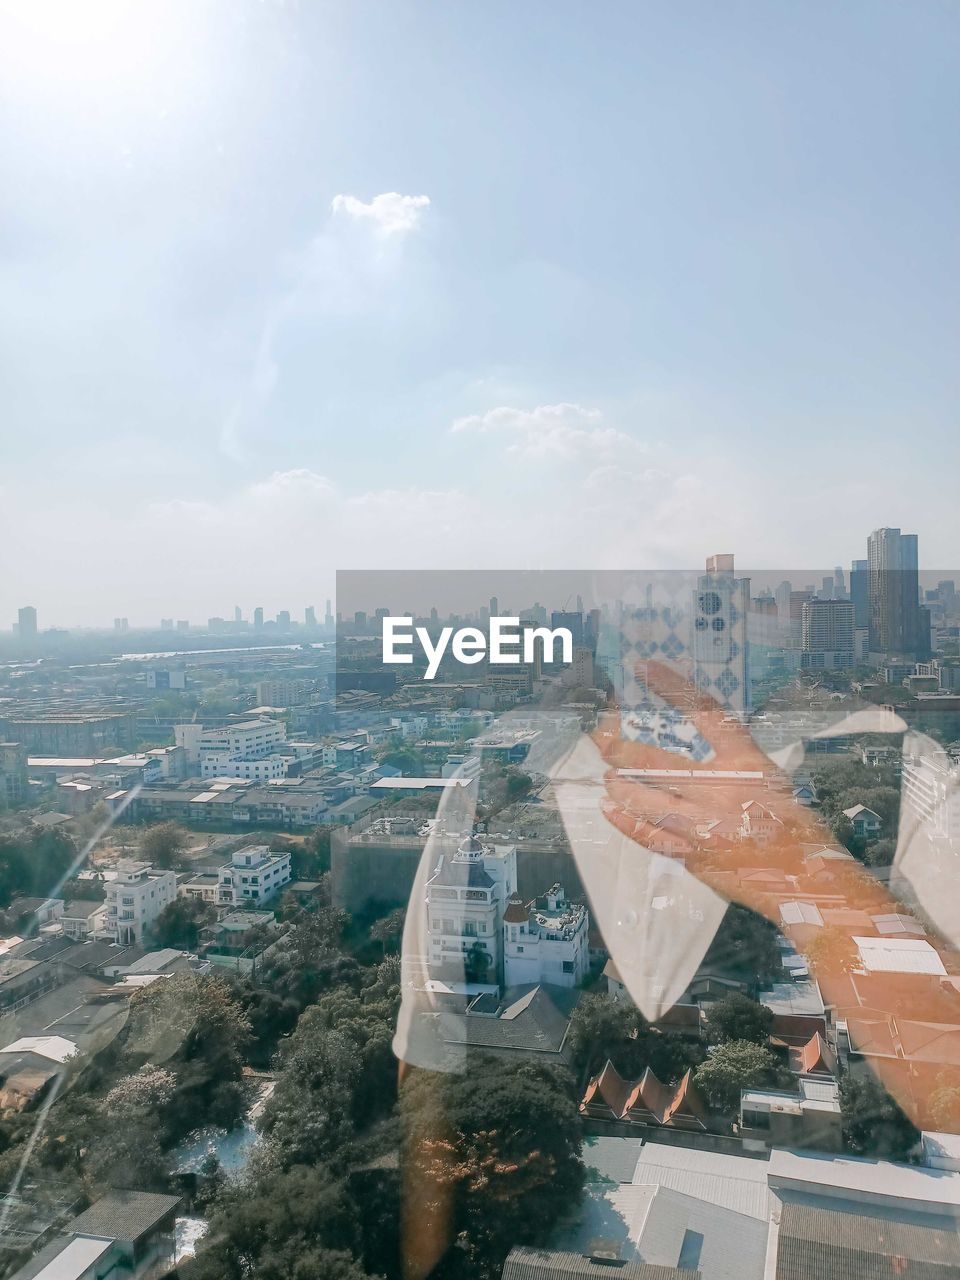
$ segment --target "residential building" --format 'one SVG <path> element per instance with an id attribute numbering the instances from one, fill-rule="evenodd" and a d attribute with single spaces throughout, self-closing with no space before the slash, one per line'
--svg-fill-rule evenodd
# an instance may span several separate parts
<path id="1" fill-rule="evenodd" d="M 94 899 L 72 899 L 64 903 L 62 914 L 59 921 L 64 936 L 80 941 L 84 941 L 102 930 L 106 924 L 108 909 L 104 900 Z"/>
<path id="2" fill-rule="evenodd" d="M 233 854 L 230 863 L 218 870 L 217 905 L 237 905 L 245 903 L 255 906 L 268 902 L 291 880 L 291 857 L 289 853 L 271 852 L 267 845 L 258 845 L 241 849 Z"/>
<path id="3" fill-rule="evenodd" d="M 516 847 L 484 845 L 475 835 L 461 841 L 455 854 L 442 854 L 436 870 L 426 885 L 428 966 L 438 976 L 447 976 L 453 981 L 481 982 L 496 986 L 502 982 L 503 960 L 501 947 L 503 915 L 509 898 L 517 891 Z"/>
<path id="4" fill-rule="evenodd" d="M 13 1280 L 102 1280 L 122 1276 L 126 1280 L 137 1280 L 148 1275 L 163 1275 L 172 1267 L 175 1255 L 175 1216 L 181 1200 L 174 1196 L 134 1191 L 118 1190 L 110 1192 L 72 1220 L 32 1258 L 14 1273 Z"/>
<path id="5" fill-rule="evenodd" d="M 850 601 L 831 599 L 813 599 L 804 602 L 802 607 L 801 630 L 801 650 L 808 655 L 830 655 L 831 661 L 822 665 L 838 668 L 853 667 L 855 655 L 854 626 L 854 606 Z"/>
<path id="6" fill-rule="evenodd" d="M 504 984 L 509 987 L 541 982 L 559 986 L 578 986 L 589 970 L 588 914 L 584 904 L 568 901 L 560 884 L 554 884 L 543 897 L 527 903 L 517 894 L 512 894 L 507 901 L 503 916 Z"/>
<path id="7" fill-rule="evenodd" d="M 760 1089 L 742 1090 L 741 1095 L 739 1132 L 742 1137 L 761 1140 L 770 1145 L 838 1152 L 842 1149 L 842 1124 L 838 1082 L 829 1075 L 802 1075 L 798 1081 L 798 1092 Z"/>
<path id="8" fill-rule="evenodd" d="M 883 822 L 880 816 L 872 810 L 862 804 L 858 804 L 842 811 L 850 822 L 855 836 L 868 841 L 879 838 L 882 833 Z"/>
<path id="9" fill-rule="evenodd" d="M 118 942 L 142 944 L 145 932 L 160 914 L 177 896 L 176 875 L 172 870 L 154 869 L 150 864 L 122 859 L 118 864 L 116 879 L 106 884 L 106 923 L 103 932 Z"/>
<path id="10" fill-rule="evenodd" d="M 905 755 L 902 762 L 902 781 L 904 800 L 929 837 L 936 839 L 960 840 L 960 766 L 945 752 Z"/>

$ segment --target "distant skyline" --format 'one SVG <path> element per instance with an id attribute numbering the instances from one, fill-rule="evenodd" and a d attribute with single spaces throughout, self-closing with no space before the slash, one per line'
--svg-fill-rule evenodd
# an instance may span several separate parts
<path id="1" fill-rule="evenodd" d="M 917 532 L 923 567 L 960 563 L 957 242 L 960 21 L 955 8 L 860 1 L 849 4 L 559 4 L 263 4 L 248 0 L 12 4 L 0 2 L 0 67 L 8 107 L 0 128 L 2 458 L 0 474 L 0 630 L 33 604 L 42 628 L 190 618 L 324 606 L 338 568 L 697 567 L 711 551 L 732 550 L 744 566 L 810 561 L 849 567 L 879 525 Z"/>

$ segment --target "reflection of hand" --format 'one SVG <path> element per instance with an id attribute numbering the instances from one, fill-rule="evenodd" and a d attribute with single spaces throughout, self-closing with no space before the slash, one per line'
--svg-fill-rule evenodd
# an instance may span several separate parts
<path id="1" fill-rule="evenodd" d="M 816 813 L 794 804 L 789 780 L 756 744 L 746 726 L 729 718 L 717 704 L 701 695 L 681 674 L 663 664 L 647 662 L 641 678 L 650 692 L 689 718 L 714 754 L 705 765 L 660 748 L 622 738 L 618 719 L 598 728 L 593 738 L 607 765 L 605 818 L 631 840 L 681 860 L 687 870 L 722 895 L 772 920 L 807 957 L 828 1005 L 857 1005 L 846 975 L 861 962 L 853 936 L 874 930 L 862 913 L 875 915 L 903 909 L 862 865 L 851 859 L 830 860 L 827 885 L 813 876 L 804 856 L 836 841 L 830 829 Z M 870 1014 L 875 1020 L 896 1015 L 958 1025 L 955 993 L 932 982 L 916 984 L 925 1004 L 922 1011 L 911 1003 L 904 1008 L 897 975 L 871 974 Z M 915 1087 L 905 1061 L 879 1059 L 877 1071 L 912 1121 L 923 1123 L 928 1091 Z M 781 924 L 779 906 L 785 900 L 826 897 L 834 908 L 859 914 L 831 917 L 846 922 L 830 928 Z M 743 810 L 754 800 L 763 833 L 754 834 Z M 664 847 L 664 830 L 656 825 L 669 815 L 677 815 L 669 825 L 669 847 Z M 640 770 L 679 771 L 670 777 L 637 775 Z M 749 869 L 773 872 L 773 879 L 745 876 Z M 943 943 L 932 940 L 954 969 Z M 946 1127 L 960 1130 L 960 1114 Z"/>

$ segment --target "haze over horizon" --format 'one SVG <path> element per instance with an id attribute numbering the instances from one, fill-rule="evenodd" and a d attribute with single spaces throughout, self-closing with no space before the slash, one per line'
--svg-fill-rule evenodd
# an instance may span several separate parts
<path id="1" fill-rule="evenodd" d="M 0 132 L 2 170 L 4 465 L 0 481 L 0 630 L 28 603 L 46 625 L 142 624 L 228 612 L 323 606 L 338 568 L 697 567 L 714 550 L 733 551 L 742 566 L 850 563 L 881 524 L 918 533 L 923 567 L 958 561 L 957 292 L 957 44 L 950 10 L 879 3 L 827 6 L 608 6 L 407 3 L 303 6 L 175 0 L 160 10 L 109 0 L 71 20 L 69 5 L 0 6 L 0 67 L 9 108 Z"/>

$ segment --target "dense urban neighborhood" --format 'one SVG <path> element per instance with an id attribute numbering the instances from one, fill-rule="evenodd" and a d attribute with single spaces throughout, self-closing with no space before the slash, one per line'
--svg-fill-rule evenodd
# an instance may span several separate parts
<path id="1" fill-rule="evenodd" d="M 0 1232 L 4 1273 L 20 1280 L 179 1276 L 186 1280 L 261 1280 L 421 1276 L 555 1280 L 618 1269 L 639 1280 L 698 1274 L 704 1280 L 887 1276 L 892 1253 L 908 1275 L 960 1275 L 960 953 L 928 885 L 960 855 L 960 602 L 953 581 L 921 585 L 911 536 L 878 529 L 865 559 L 812 585 L 750 583 L 727 556 L 713 557 L 691 591 L 687 710 L 716 748 L 710 763 L 661 707 L 628 746 L 649 753 L 646 733 L 674 734 L 670 755 L 623 755 L 625 687 L 603 638 L 641 611 L 515 603 L 520 628 L 570 631 L 570 661 L 460 664 L 451 652 L 427 680 L 424 663 L 384 664 L 378 602 L 345 615 L 211 618 L 204 627 L 166 620 L 156 632 L 44 632 L 30 607 L 0 642 L 0 1156 L 5 1187 Z M 566 803 L 561 762 L 585 739 L 604 756 L 603 801 L 592 829 L 619 830 L 658 872 L 639 922 L 623 883 L 608 904 Z M 716 926 L 668 996 L 642 976 L 620 929 L 654 932 L 658 913 L 708 925 L 682 874 L 721 906 Z M 482 628 L 501 612 L 494 598 L 468 615 L 419 618 L 429 636 L 448 623 Z M 633 657 L 654 692 L 655 662 L 638 641 Z"/>

